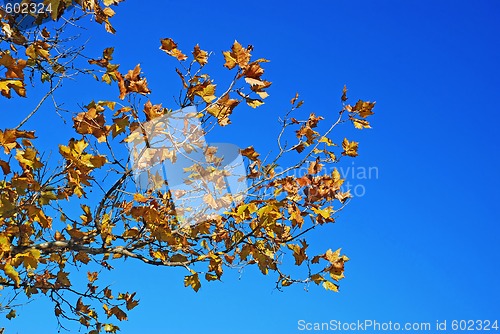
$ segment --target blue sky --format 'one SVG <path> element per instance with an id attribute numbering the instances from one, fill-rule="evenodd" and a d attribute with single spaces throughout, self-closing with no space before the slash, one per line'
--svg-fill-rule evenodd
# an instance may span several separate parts
<path id="1" fill-rule="evenodd" d="M 122 289 L 138 291 L 142 304 L 130 313 L 128 322 L 119 324 L 123 333 L 299 333 L 297 322 L 302 319 L 309 322 L 348 321 L 371 319 L 379 321 L 422 322 L 487 319 L 500 321 L 500 268 L 500 216 L 497 206 L 500 199 L 500 135 L 497 129 L 500 117 L 497 101 L 500 91 L 500 4 L 496 1 L 331 1 L 306 1 L 233 2 L 128 1 L 118 6 L 114 25 L 119 33 L 111 37 L 92 26 L 88 51 L 97 55 L 104 47 L 115 46 L 115 58 L 123 71 L 140 63 L 153 91 L 152 101 L 172 108 L 180 86 L 173 68 L 178 64 L 158 49 L 160 38 L 172 37 L 187 54 L 195 44 L 215 52 L 212 70 L 225 78 L 220 51 L 229 49 L 234 40 L 254 45 L 254 56 L 269 58 L 265 77 L 273 82 L 266 105 L 256 110 L 246 109 L 233 117 L 233 125 L 218 133 L 219 139 L 245 147 L 253 144 L 260 151 L 268 150 L 278 131 L 277 117 L 285 111 L 292 96 L 298 91 L 305 101 L 304 110 L 317 112 L 331 121 L 338 110 L 342 87 L 346 83 L 351 99 L 377 100 L 371 130 L 356 131 L 343 127 L 334 135 L 360 141 L 359 158 L 343 162 L 343 167 L 377 168 L 379 177 L 351 180 L 365 191 L 364 196 L 355 198 L 340 215 L 337 223 L 310 234 L 311 248 L 319 251 L 341 247 L 350 258 L 340 293 L 334 294 L 312 285 L 307 293 L 302 287 L 292 287 L 281 292 L 275 291 L 273 277 L 264 277 L 254 268 L 226 274 L 222 283 L 205 283 L 198 294 L 182 286 L 183 271 L 166 268 L 148 268 L 130 261 L 118 265 L 109 280 Z M 52 309 L 39 309 L 32 303 L 19 311 L 20 317 L 9 324 L 14 333 L 53 332 Z M 68 83 L 65 94 L 75 99 L 67 104 L 84 104 L 108 93 Z M 53 134 L 54 139 L 46 139 L 47 146 L 58 137 L 53 130 L 63 123 L 49 123 L 51 110 L 32 121 L 46 123 L 39 136 Z M 11 126 L 23 117 L 10 111 L 1 127 Z M 0 100 L 0 108 L 12 110 L 15 102 Z"/>

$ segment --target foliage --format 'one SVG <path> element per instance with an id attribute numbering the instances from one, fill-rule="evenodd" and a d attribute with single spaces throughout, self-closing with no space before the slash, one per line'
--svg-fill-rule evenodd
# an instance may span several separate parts
<path id="1" fill-rule="evenodd" d="M 110 22 L 119 0 L 47 0 L 55 10 L 49 16 L 55 23 L 48 27 L 41 24 L 24 31 L 19 29 L 13 16 L 0 9 L 0 63 L 3 76 L 0 80 L 0 91 L 5 99 L 28 97 L 27 80 L 51 86 L 49 91 L 16 128 L 0 129 L 0 165 L 3 177 L 0 181 L 0 288 L 14 293 L 1 307 L 9 319 L 15 317 L 16 300 L 23 294 L 29 299 L 41 293 L 53 301 L 55 314 L 61 327 L 70 319 L 79 322 L 92 333 L 119 331 L 113 320 L 127 320 L 127 312 L 139 305 L 135 293 L 118 293 L 99 281 L 100 270 L 112 270 L 111 262 L 121 258 L 132 258 L 147 265 L 181 267 L 187 270 L 183 285 L 198 291 L 205 281 L 220 280 L 226 269 L 255 265 L 264 275 L 275 274 L 277 288 L 312 282 L 329 290 L 338 291 L 338 281 L 344 277 L 344 264 L 349 259 L 338 250 L 316 255 L 308 254 L 307 232 L 326 224 L 334 224 L 336 214 L 349 202 L 350 194 L 341 190 L 343 181 L 338 171 L 330 167 L 346 156 L 358 156 L 358 143 L 346 138 L 336 145 L 330 137 L 334 128 L 349 121 L 358 129 L 371 128 L 366 118 L 373 114 L 374 103 L 364 101 L 348 104 L 345 86 L 341 98 L 342 106 L 336 121 L 321 133 L 318 126 L 325 118 L 311 113 L 303 118 L 297 110 L 304 105 L 297 94 L 291 99 L 289 110 L 281 120 L 281 133 L 277 139 L 278 151 L 274 157 L 263 158 L 252 146 L 243 149 L 249 181 L 249 197 L 223 214 L 194 225 L 184 225 L 177 219 L 170 189 L 152 189 L 142 192 L 134 190 L 130 161 L 115 152 L 119 146 L 132 141 L 131 135 L 146 122 L 173 111 L 146 98 L 151 91 L 139 65 L 125 72 L 113 60 L 113 47 L 105 49 L 99 57 L 92 57 L 88 62 L 92 69 L 84 69 L 74 65 L 83 59 L 83 47 L 67 46 L 64 34 L 67 26 L 90 16 L 110 33 L 116 33 Z M 256 108 L 264 104 L 271 82 L 263 78 L 266 59 L 252 59 L 252 45 L 245 47 L 236 41 L 220 57 L 195 45 L 191 53 L 183 53 L 171 37 L 160 40 L 160 49 L 180 64 L 176 69 L 182 89 L 178 107 L 198 105 L 199 117 L 208 133 L 214 126 L 228 126 L 236 109 L 244 105 Z M 59 165 L 52 167 L 44 157 L 43 147 L 37 147 L 36 128 L 25 128 L 29 120 L 66 80 L 81 75 L 93 75 L 102 83 L 117 86 L 117 101 L 90 101 L 80 112 L 73 115 L 74 137 L 59 145 Z M 212 57 L 233 77 L 228 87 L 221 89 L 204 69 Z M 285 259 L 293 257 L 294 265 L 306 268 L 304 277 L 294 277 L 282 269 Z M 73 284 L 74 278 L 91 265 L 98 266 L 99 270 L 87 271 L 86 285 Z M 292 154 L 299 157 L 295 164 L 287 166 L 281 164 L 283 157 Z M 283 139 L 285 133 L 294 133 L 296 142 L 289 146 Z M 218 199 L 204 198 L 214 208 L 221 206 Z M 108 186 L 98 178 L 105 174 L 112 181 Z M 176 161 L 174 152 L 161 158 Z M 148 101 L 138 104 L 136 97 L 145 97 Z M 303 176 L 295 172 L 302 168 L 307 169 Z M 88 197 L 97 198 L 95 205 L 91 205 Z"/>

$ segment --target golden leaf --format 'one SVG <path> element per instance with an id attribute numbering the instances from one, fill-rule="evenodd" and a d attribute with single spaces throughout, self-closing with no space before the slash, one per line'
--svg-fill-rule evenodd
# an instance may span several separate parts
<path id="1" fill-rule="evenodd" d="M 324 281 L 323 283 L 323 287 L 327 290 L 334 291 L 334 292 L 338 292 L 338 285 L 335 284 L 329 281 Z"/>
<path id="2" fill-rule="evenodd" d="M 197 62 L 202 66 L 203 66 L 208 63 L 208 53 L 205 51 L 200 49 L 199 45 L 197 44 L 194 48 L 193 53 L 192 51 L 195 61 Z"/>
<path id="3" fill-rule="evenodd" d="M 178 48 L 177 50 L 177 44 L 170 38 L 163 38 L 165 39 L 161 39 L 161 44 L 160 49 L 165 52 L 169 55 L 176 58 L 180 61 L 183 61 L 187 59 L 187 56 L 182 53 Z"/>
<path id="4" fill-rule="evenodd" d="M 238 41 L 234 41 L 231 51 L 227 51 L 223 52 L 224 57 L 226 62 L 225 62 L 224 66 L 229 69 L 233 69 L 237 65 L 242 68 L 246 67 L 248 65 L 251 56 L 250 51 L 252 50 L 252 46 L 248 46 L 245 50 Z"/>
<path id="5" fill-rule="evenodd" d="M 220 98 L 214 103 L 207 108 L 207 112 L 211 115 L 215 116 L 217 118 L 219 125 L 224 126 L 230 124 L 229 116 L 230 116 L 234 108 L 241 102 L 235 99 L 230 99 L 228 93 Z"/>
<path id="6" fill-rule="evenodd" d="M 353 107 L 352 105 L 352 112 L 356 112 L 361 116 L 359 117 L 365 118 L 369 116 L 375 114 L 371 111 L 374 107 L 376 102 L 372 102 L 359 100 L 358 101 Z"/>
<path id="7" fill-rule="evenodd" d="M 144 106 L 144 110 L 143 110 L 146 116 L 146 120 L 149 121 L 163 115 L 163 109 L 161 104 L 154 105 L 148 100 L 145 104 Z"/>
<path id="8" fill-rule="evenodd" d="M 353 124 L 355 128 L 359 129 L 370 128 L 372 128 L 371 127 L 368 121 L 360 119 L 355 118 L 351 116 L 349 117 Z"/>
<path id="9" fill-rule="evenodd" d="M 339 191 L 335 193 L 335 198 L 337 198 L 341 203 L 345 203 L 346 200 L 353 197 L 352 196 L 350 193 L 350 190 L 346 191 L 348 192 L 341 192 Z"/>
<path id="10" fill-rule="evenodd" d="M 253 108 L 256 108 L 264 104 L 264 102 L 262 100 L 258 99 L 246 98 L 246 103 Z"/>
<path id="11" fill-rule="evenodd" d="M 27 150 L 17 150 L 15 158 L 19 161 L 19 163 L 24 170 L 28 167 L 31 169 L 39 169 L 44 166 L 40 161 L 38 157 L 37 156 L 37 151 L 34 149 L 29 147 L 25 149 Z"/>
<path id="12" fill-rule="evenodd" d="M 318 142 L 322 143 L 326 143 L 329 146 L 336 146 L 332 141 L 330 138 L 325 137 L 321 137 Z"/>
<path id="13" fill-rule="evenodd" d="M 11 98 L 11 94 L 10 90 L 13 89 L 18 95 L 22 97 L 26 97 L 26 91 L 24 82 L 20 80 L 0 80 L 0 93 L 4 96 L 8 98 Z"/>
<path id="14" fill-rule="evenodd" d="M 185 276 L 184 281 L 184 283 L 185 287 L 190 286 L 197 292 L 201 286 L 200 279 L 199 281 L 198 273 L 194 273 L 191 275 Z"/>
<path id="15" fill-rule="evenodd" d="M 295 264 L 300 266 L 303 262 L 303 261 L 307 259 L 307 256 L 305 252 L 308 247 L 308 245 L 305 240 L 301 240 L 302 248 L 300 245 L 296 244 L 288 244 L 287 247 L 293 251 L 293 255 L 295 260 Z"/>
<path id="16" fill-rule="evenodd" d="M 319 215 L 325 219 L 328 219 L 333 211 L 331 207 L 328 207 L 324 209 L 318 209 L 313 207 L 312 210 L 315 214 Z"/>
<path id="17" fill-rule="evenodd" d="M 27 64 L 26 60 L 20 59 L 14 59 L 11 55 L 9 51 L 5 52 L 0 52 L 0 65 L 4 66 L 7 70 L 5 76 L 6 78 L 10 79 L 17 78 L 23 80 L 24 78 L 24 73 L 23 71 Z"/>
<path id="18" fill-rule="evenodd" d="M 206 103 L 211 103 L 215 98 L 216 100 L 215 91 L 216 85 L 209 83 L 204 83 L 206 84 L 201 84 L 201 89 L 196 89 L 195 94 L 201 97 Z"/>
<path id="19" fill-rule="evenodd" d="M 8 263 L 6 263 L 2 268 L 6 275 L 13 280 L 16 285 L 17 286 L 18 286 L 20 282 L 20 278 L 18 273 L 12 265 Z"/>
<path id="20" fill-rule="evenodd" d="M 323 167 L 323 166 L 320 162 L 319 156 L 315 161 L 310 162 L 310 164 L 308 168 L 308 173 L 312 175 L 319 173 Z"/>
<path id="21" fill-rule="evenodd" d="M 359 154 L 357 152 L 359 143 L 354 141 L 348 141 L 345 137 L 342 144 L 343 150 L 342 155 L 346 155 L 348 156 L 355 157 Z"/>

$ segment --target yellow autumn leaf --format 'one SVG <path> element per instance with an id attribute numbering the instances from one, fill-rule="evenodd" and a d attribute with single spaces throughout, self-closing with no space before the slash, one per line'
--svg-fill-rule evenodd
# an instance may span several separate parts
<path id="1" fill-rule="evenodd" d="M 191 275 L 185 276 L 184 281 L 184 283 L 185 287 L 190 286 L 192 287 L 195 292 L 197 292 L 201 286 L 200 279 L 199 281 L 198 273 L 194 273 Z"/>
<path id="2" fill-rule="evenodd" d="M 365 118 L 369 116 L 374 114 L 372 110 L 377 102 L 373 102 L 358 100 L 358 102 L 351 108 L 352 112 L 354 112 L 358 113 L 360 117 Z"/>
<path id="3" fill-rule="evenodd" d="M 195 94 L 201 97 L 206 103 L 210 103 L 215 99 L 216 99 L 215 93 L 216 85 L 212 84 L 208 84 L 201 89 L 196 91 Z"/>
<path id="4" fill-rule="evenodd" d="M 342 153 L 342 155 L 346 155 L 348 156 L 355 157 L 359 154 L 357 153 L 358 147 L 359 142 L 351 141 L 347 140 L 347 138 L 344 138 L 342 145 L 342 146 L 344 150 Z"/>
<path id="5" fill-rule="evenodd" d="M 0 255 L 2 251 L 3 252 L 9 252 L 10 250 L 11 244 L 9 240 L 10 239 L 3 235 L 0 235 Z M 0 256 L 1 258 L 1 254 Z"/>
<path id="6" fill-rule="evenodd" d="M 319 215 L 326 219 L 330 217 L 330 216 L 333 211 L 331 207 L 328 207 L 324 209 L 318 209 L 313 207 L 312 210 L 315 214 Z"/>
<path id="7" fill-rule="evenodd" d="M 324 281 L 323 283 L 323 287 L 327 290 L 334 291 L 334 292 L 338 292 L 338 285 L 335 284 L 329 281 Z"/>
<path id="8" fill-rule="evenodd" d="M 325 257 L 330 263 L 334 263 L 339 259 L 341 250 L 340 248 L 334 252 L 330 249 L 326 251 L 325 256 Z"/>
<path id="9" fill-rule="evenodd" d="M 205 51 L 200 49 L 199 45 L 197 44 L 194 48 L 193 53 L 192 51 L 195 61 L 197 62 L 202 66 L 203 66 L 208 63 L 208 52 Z"/>
<path id="10" fill-rule="evenodd" d="M 238 41 L 234 41 L 231 51 L 227 51 L 223 52 L 224 58 L 225 58 L 225 62 L 224 66 L 229 69 L 233 69 L 237 65 L 242 68 L 246 67 L 248 65 L 251 56 L 250 51 L 253 48 L 249 45 L 245 50 Z"/>
<path id="11" fill-rule="evenodd" d="M 258 99 L 246 98 L 246 102 L 250 107 L 255 108 L 256 108 L 264 104 L 264 102 L 262 100 Z"/>
<path id="12" fill-rule="evenodd" d="M 352 122 L 355 128 L 358 129 L 371 128 L 371 127 L 368 121 L 360 119 L 354 118 L 355 117 L 350 117 L 350 119 Z"/>
<path id="13" fill-rule="evenodd" d="M 20 278 L 18 273 L 15 269 L 11 264 L 8 263 L 3 266 L 3 270 L 7 276 L 13 280 L 15 282 L 16 286 L 20 284 Z"/>
<path id="14" fill-rule="evenodd" d="M 22 97 L 26 97 L 26 91 L 24 82 L 20 80 L 0 80 L 0 93 L 4 96 L 8 98 L 11 98 L 11 89 L 13 89 L 18 95 Z"/>
<path id="15" fill-rule="evenodd" d="M 25 150 L 17 150 L 15 158 L 16 158 L 23 167 L 29 167 L 32 169 L 39 169 L 44 166 L 40 161 L 37 156 L 37 151 L 34 149 L 29 147 Z"/>
<path id="16" fill-rule="evenodd" d="M 323 137 L 320 138 L 319 142 L 321 143 L 325 143 L 329 146 L 336 146 L 336 144 L 329 138 L 323 136 Z"/>

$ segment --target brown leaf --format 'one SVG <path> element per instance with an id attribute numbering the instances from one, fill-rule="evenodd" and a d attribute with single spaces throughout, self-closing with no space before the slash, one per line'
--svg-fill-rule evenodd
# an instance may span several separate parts
<path id="1" fill-rule="evenodd" d="M 163 38 L 165 39 L 161 39 L 161 44 L 160 49 L 165 52 L 169 55 L 176 58 L 180 61 L 183 61 L 187 59 L 187 56 L 182 53 L 178 48 L 177 50 L 177 44 L 170 38 Z"/>
<path id="2" fill-rule="evenodd" d="M 246 157 L 253 161 L 254 161 L 258 160 L 259 154 L 260 153 L 257 153 L 253 147 L 254 146 L 251 146 L 244 149 L 240 150 L 241 154 Z"/>
<path id="3" fill-rule="evenodd" d="M 10 166 L 8 162 L 0 159 L 0 166 L 4 174 L 5 175 L 10 174 L 11 171 Z"/>
<path id="4" fill-rule="evenodd" d="M 344 102 L 348 100 L 346 93 L 347 95 L 347 88 L 345 84 L 343 88 L 343 93 L 341 97 L 341 101 Z"/>

